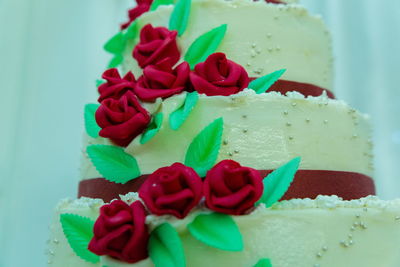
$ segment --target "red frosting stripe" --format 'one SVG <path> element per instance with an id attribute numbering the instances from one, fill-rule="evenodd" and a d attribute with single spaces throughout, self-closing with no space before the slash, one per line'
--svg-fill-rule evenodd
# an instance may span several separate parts
<path id="1" fill-rule="evenodd" d="M 298 170 L 296 174 L 293 182 L 288 190 L 281 200 L 286 200 L 296 198 L 309 198 L 313 199 L 320 195 L 337 195 L 345 200 L 359 199 L 360 198 L 376 194 L 374 182 L 372 178 L 361 173 L 338 171 L 316 170 Z M 263 177 L 273 171 L 271 169 L 267 171 L 260 171 Z"/>
<path id="2" fill-rule="evenodd" d="M 293 183 L 282 199 L 286 200 L 294 198 L 309 198 L 313 199 L 319 195 L 337 195 L 345 200 L 357 199 L 371 195 L 375 195 L 375 187 L 373 179 L 370 177 L 359 173 L 338 171 L 316 170 L 299 170 L 296 174 Z M 100 198 L 108 202 L 130 192 L 137 192 L 141 185 L 146 179 L 148 175 L 143 175 L 125 184 L 118 184 L 108 181 L 103 178 L 96 178 L 81 181 L 79 185 L 78 197 Z M 264 177 L 273 170 L 263 170 L 259 173 Z"/>
<path id="3" fill-rule="evenodd" d="M 267 91 L 267 92 L 274 91 L 279 92 L 283 94 L 285 94 L 290 91 L 296 91 L 304 95 L 305 96 L 319 96 L 324 92 L 322 91 L 326 91 L 328 97 L 332 99 L 336 99 L 335 98 L 334 94 L 330 91 L 321 87 L 311 84 L 292 81 L 284 80 L 279 80 L 273 84 Z"/>

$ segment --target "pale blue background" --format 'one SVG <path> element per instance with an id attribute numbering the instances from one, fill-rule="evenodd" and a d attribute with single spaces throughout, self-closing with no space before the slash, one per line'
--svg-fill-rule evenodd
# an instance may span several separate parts
<path id="1" fill-rule="evenodd" d="M 126 18 L 126 7 L 132 5 L 132 0 L 0 0 L 0 201 L 0 267 L 45 266 L 45 244 L 52 210 L 60 198 L 75 196 L 78 179 L 79 154 L 83 133 L 82 108 L 85 103 L 93 100 L 96 90 L 93 83 L 101 74 L 109 57 L 101 48 L 104 42 L 117 31 L 118 24 Z M 400 91 L 398 85 L 400 81 L 399 63 L 400 57 L 400 0 L 303 0 L 313 13 L 321 13 L 332 31 L 336 61 L 336 95 L 363 112 L 371 114 L 374 130 L 376 174 L 379 195 L 387 199 L 399 197 L 400 177 L 397 170 L 400 163 Z"/>

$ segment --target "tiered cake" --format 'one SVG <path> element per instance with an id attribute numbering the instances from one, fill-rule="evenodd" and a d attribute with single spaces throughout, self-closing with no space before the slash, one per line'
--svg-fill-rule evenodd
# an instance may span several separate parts
<path id="1" fill-rule="evenodd" d="M 345 102 L 335 99 L 332 86 L 332 57 L 330 36 L 322 21 L 293 1 L 207 0 L 138 0 L 138 6 L 129 11 L 129 20 L 104 48 L 114 56 L 109 67 L 98 82 L 99 103 L 85 105 L 86 138 L 78 200 L 63 200 L 58 206 L 51 228 L 48 266 L 73 267 L 100 266 L 114 267 L 127 266 L 249 266 L 300 267 L 307 266 L 400 267 L 400 200 L 384 201 L 374 196 L 372 145 L 368 117 L 349 107 Z"/>

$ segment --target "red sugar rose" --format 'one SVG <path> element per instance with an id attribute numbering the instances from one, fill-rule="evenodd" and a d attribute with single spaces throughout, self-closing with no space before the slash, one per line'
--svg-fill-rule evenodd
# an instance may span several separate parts
<path id="1" fill-rule="evenodd" d="M 181 92 L 186 89 L 189 77 L 190 69 L 188 62 L 183 62 L 174 69 L 171 68 L 171 64 L 166 60 L 164 60 L 156 65 L 150 65 L 144 68 L 143 72 L 143 76 L 139 78 L 135 89 L 135 93 L 141 100 L 146 101 L 153 101 L 159 97 L 165 98 Z"/>
<path id="2" fill-rule="evenodd" d="M 205 62 L 196 65 L 194 72 L 190 73 L 190 80 L 194 90 L 209 96 L 220 95 L 226 96 L 237 93 L 241 91 L 249 85 L 249 78 L 245 69 L 238 64 L 226 58 L 225 54 L 221 53 L 214 53 L 207 58 Z"/>
<path id="3" fill-rule="evenodd" d="M 125 29 L 126 28 L 138 17 L 149 10 L 153 1 L 154 0 L 136 0 L 137 5 L 133 8 L 128 11 L 129 21 L 121 25 L 121 29 Z"/>
<path id="4" fill-rule="evenodd" d="M 173 165 L 156 170 L 153 174 L 149 175 L 139 190 L 139 195 L 145 203 L 147 207 L 153 214 L 160 215 L 171 214 L 178 218 L 184 218 L 190 211 L 194 207 L 198 204 L 202 196 L 202 180 L 194 170 L 180 163 L 174 163 Z"/>
<path id="5" fill-rule="evenodd" d="M 253 207 L 256 201 L 258 201 L 262 194 L 263 190 L 263 179 L 257 170 L 248 167 L 244 167 L 232 160 L 223 160 L 208 171 L 205 179 L 203 189 L 206 201 L 206 205 L 209 209 L 226 214 L 239 215 L 243 215 L 248 210 Z"/>
<path id="6" fill-rule="evenodd" d="M 134 75 L 129 71 L 122 79 L 116 68 L 106 70 L 101 77 L 108 82 L 103 84 L 98 87 L 98 91 L 100 95 L 98 99 L 100 103 L 105 99 L 109 98 L 118 99 L 128 91 L 133 91 L 135 86 L 136 82 Z"/>
<path id="7" fill-rule="evenodd" d="M 145 223 L 146 213 L 143 205 L 139 200 L 129 205 L 120 200 L 115 200 L 109 204 L 103 205 L 100 209 L 100 215 L 96 221 L 93 229 L 94 235 L 87 248 L 92 252 L 98 255 L 107 255 L 125 262 L 134 263 L 147 258 L 148 257 L 147 246 L 149 236 L 146 224 Z"/>
<path id="8" fill-rule="evenodd" d="M 172 66 L 177 63 L 180 57 L 180 52 L 179 52 L 176 40 L 177 35 L 177 31 L 171 31 L 164 27 L 154 27 L 150 24 L 146 24 L 142 29 L 140 35 L 140 42 L 136 46 L 133 51 L 133 56 L 137 61 L 140 67 L 143 68 L 149 65 L 154 65 L 163 60 L 168 59 Z"/>
<path id="9" fill-rule="evenodd" d="M 97 110 L 95 116 L 97 124 L 102 128 L 99 133 L 100 136 L 111 139 L 115 143 L 120 146 L 126 146 L 137 136 L 142 133 L 150 122 L 151 119 L 148 113 L 140 104 L 136 96 L 132 92 L 128 91 L 119 99 L 108 98 L 102 101 L 100 106 Z"/>

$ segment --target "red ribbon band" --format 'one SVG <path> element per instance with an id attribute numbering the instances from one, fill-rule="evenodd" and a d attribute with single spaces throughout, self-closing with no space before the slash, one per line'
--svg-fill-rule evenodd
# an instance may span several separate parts
<path id="1" fill-rule="evenodd" d="M 281 200 L 286 200 L 296 198 L 309 198 L 313 199 L 320 195 L 336 195 L 346 200 L 357 199 L 371 195 L 375 195 L 375 187 L 373 179 L 370 177 L 359 173 L 338 171 L 316 170 L 299 170 L 296 174 L 293 182 L 288 190 Z M 83 197 L 98 198 L 102 199 L 106 202 L 108 202 L 130 192 L 137 192 L 141 185 L 148 175 L 143 175 L 125 184 L 118 184 L 110 182 L 103 178 L 97 178 L 84 180 L 79 183 L 78 197 Z M 263 170 L 259 172 L 264 177 L 273 170 Z"/>
<path id="2" fill-rule="evenodd" d="M 279 80 L 273 84 L 267 91 L 267 92 L 276 91 L 274 92 L 279 92 L 284 95 L 288 92 L 293 91 L 299 92 L 305 96 L 318 96 L 322 95 L 323 92 L 326 91 L 328 98 L 335 99 L 335 98 L 334 94 L 330 91 L 321 87 L 311 84 L 285 80 Z M 250 78 L 250 80 L 255 80 L 256 78 L 252 77 L 254 78 Z"/>

